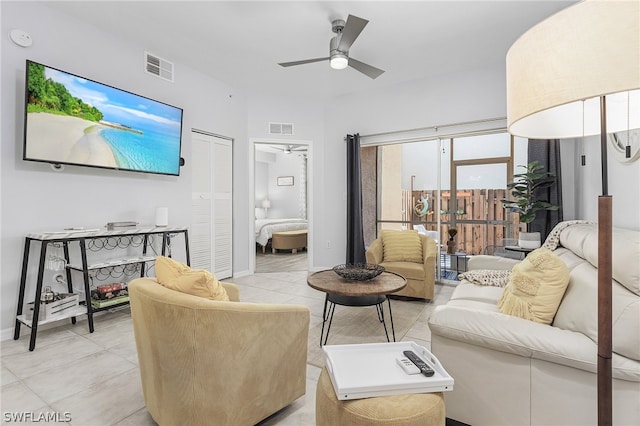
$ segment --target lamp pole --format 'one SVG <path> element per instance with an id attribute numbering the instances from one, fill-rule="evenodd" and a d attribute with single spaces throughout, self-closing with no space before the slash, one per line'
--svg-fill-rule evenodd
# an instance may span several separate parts
<path id="1" fill-rule="evenodd" d="M 612 198 L 608 193 L 607 147 L 606 96 L 600 96 L 601 143 L 602 194 L 598 199 L 598 336 L 597 378 L 598 400 L 598 426 L 604 426 L 612 425 L 612 275 Z"/>

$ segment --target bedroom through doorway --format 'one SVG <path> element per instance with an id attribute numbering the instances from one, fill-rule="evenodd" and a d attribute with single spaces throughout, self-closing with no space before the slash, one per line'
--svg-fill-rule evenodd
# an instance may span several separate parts
<path id="1" fill-rule="evenodd" d="M 254 196 L 255 272 L 307 271 L 309 262 L 308 255 L 309 240 L 308 235 L 309 224 L 307 212 L 308 192 L 307 176 L 309 144 L 305 143 L 254 142 Z"/>

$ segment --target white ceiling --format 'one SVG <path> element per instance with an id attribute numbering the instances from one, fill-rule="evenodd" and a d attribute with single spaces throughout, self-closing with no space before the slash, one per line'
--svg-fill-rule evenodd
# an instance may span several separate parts
<path id="1" fill-rule="evenodd" d="M 429 75 L 481 67 L 486 64 L 503 62 L 508 48 L 525 31 L 548 16 L 572 4 L 576 0 L 546 1 L 352 1 L 348 2 L 302 1 L 49 1 L 48 5 L 126 39 L 134 40 L 148 51 L 177 64 L 175 72 L 178 79 L 181 65 L 186 65 L 242 91 L 328 99 L 342 95 L 424 78 Z M 346 19 L 350 13 L 370 21 L 349 51 L 351 57 L 387 71 L 374 81 L 354 69 L 332 70 L 327 61 L 286 68 L 280 67 L 277 63 L 328 56 L 332 19 Z"/>

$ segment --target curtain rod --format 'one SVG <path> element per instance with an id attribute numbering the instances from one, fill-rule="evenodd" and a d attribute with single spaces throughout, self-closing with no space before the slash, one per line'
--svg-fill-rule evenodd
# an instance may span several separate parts
<path id="1" fill-rule="evenodd" d="M 445 135 L 439 135 L 405 138 L 401 139 L 401 138 L 394 139 L 390 141 L 367 143 L 360 144 L 362 147 L 371 146 L 376 146 L 420 142 L 432 140 L 456 138 L 485 135 L 506 132 L 506 127 L 497 127 L 495 128 L 488 128 L 480 130 L 470 131 L 466 132 L 448 133 Z"/>
<path id="2" fill-rule="evenodd" d="M 493 118 L 454 123 L 432 126 L 422 127 L 410 129 L 376 133 L 365 135 L 360 135 L 360 139 L 367 138 L 384 136 L 414 132 L 420 132 L 432 130 L 437 132 L 440 129 L 455 127 L 467 126 L 477 124 L 487 123 L 501 121 L 505 121 L 507 117 L 496 117 L 498 118 Z M 498 128 L 488 129 L 486 131 L 506 130 L 506 126 Z M 466 134 L 465 132 L 457 132 L 454 136 L 458 136 Z M 480 131 L 472 131 L 471 133 L 477 133 Z"/>

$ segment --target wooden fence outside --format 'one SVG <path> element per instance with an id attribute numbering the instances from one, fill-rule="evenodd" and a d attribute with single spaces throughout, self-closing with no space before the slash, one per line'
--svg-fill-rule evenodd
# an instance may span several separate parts
<path id="1" fill-rule="evenodd" d="M 453 205 L 450 191 L 441 191 L 441 211 L 435 212 L 437 196 L 437 191 L 403 191 L 403 221 L 409 225 L 420 224 L 424 225 L 427 230 L 437 230 L 438 213 L 441 221 L 440 235 L 443 243 L 449 239 L 448 232 L 454 220 L 458 233 L 455 239 L 457 246 L 457 250 L 474 255 L 487 253 L 492 254 L 492 248 L 503 244 L 503 239 L 512 238 L 517 240 L 519 229 L 519 216 L 506 210 L 502 206 L 501 199 L 509 198 L 508 189 L 461 189 L 456 192 L 456 206 Z M 428 202 L 428 208 L 426 214 L 420 216 L 416 209 L 416 204 L 424 197 Z"/>

